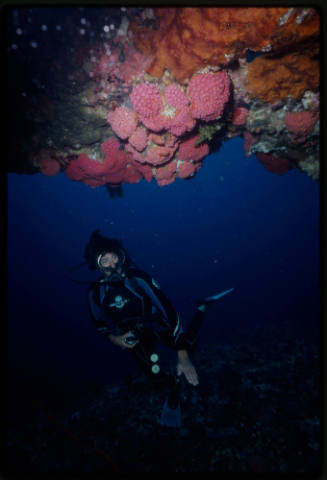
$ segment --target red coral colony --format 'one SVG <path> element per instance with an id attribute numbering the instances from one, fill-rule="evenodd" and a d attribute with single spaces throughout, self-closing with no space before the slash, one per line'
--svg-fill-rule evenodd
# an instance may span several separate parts
<path id="1" fill-rule="evenodd" d="M 47 129 L 36 129 L 32 144 L 25 151 L 26 162 L 34 169 L 49 177 L 63 170 L 68 178 L 95 187 L 102 185 L 117 186 L 127 182 L 156 181 L 159 186 L 165 186 L 179 179 L 191 178 L 200 169 L 205 158 L 218 142 L 237 136 L 243 137 L 246 154 L 259 161 L 270 172 L 281 175 L 293 168 L 299 169 L 314 179 L 319 179 L 319 14 L 315 9 L 295 7 L 247 8 L 210 7 L 206 8 L 124 8 L 103 9 L 108 14 L 115 10 L 116 25 L 101 25 L 102 35 L 87 35 L 69 38 L 72 55 L 66 52 L 71 69 L 64 79 L 63 72 L 64 60 L 48 66 L 62 84 L 69 83 L 57 97 L 41 99 L 28 107 L 31 118 L 37 118 L 40 126 L 47 122 Z M 290 78 L 290 73 L 298 69 L 300 73 Z"/>

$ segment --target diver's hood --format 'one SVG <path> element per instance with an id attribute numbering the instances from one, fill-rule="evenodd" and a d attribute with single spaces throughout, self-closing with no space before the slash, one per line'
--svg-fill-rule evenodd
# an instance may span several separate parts
<path id="1" fill-rule="evenodd" d="M 95 230 L 92 234 L 85 248 L 84 257 L 88 263 L 90 270 L 101 270 L 100 260 L 102 255 L 107 252 L 112 252 L 118 255 L 119 261 L 118 267 L 128 263 L 128 255 L 121 242 L 117 239 L 104 237 L 100 234 L 99 230 Z"/>

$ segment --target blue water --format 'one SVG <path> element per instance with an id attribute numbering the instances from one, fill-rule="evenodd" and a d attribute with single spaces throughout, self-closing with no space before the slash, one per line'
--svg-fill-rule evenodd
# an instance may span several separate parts
<path id="1" fill-rule="evenodd" d="M 111 199 L 104 187 L 93 189 L 78 182 L 72 182 L 62 173 L 55 177 L 8 174 L 8 316 L 9 376 L 52 409 L 73 408 L 84 395 L 91 396 L 105 385 L 120 380 L 127 370 L 133 372 L 135 367 L 123 351 L 111 344 L 96 331 L 89 316 L 86 298 L 86 286 L 73 283 L 67 276 L 69 268 L 82 261 L 84 247 L 92 231 L 99 227 L 103 235 L 120 238 L 136 263 L 155 278 L 181 314 L 186 326 L 191 317 L 196 299 L 233 287 L 235 292 L 223 298 L 209 313 L 200 337 L 199 349 L 208 343 L 232 341 L 238 331 L 250 331 L 257 325 L 287 325 L 295 337 L 300 332 L 316 334 L 307 339 L 315 342 L 319 330 L 319 184 L 303 174 L 293 170 L 281 177 L 267 172 L 255 158 L 244 156 L 242 139 L 237 138 L 224 143 L 219 152 L 209 155 L 195 178 L 188 181 L 179 180 L 166 187 L 158 187 L 155 182 L 124 185 L 124 198 Z M 25 400 L 10 390 L 11 415 L 24 414 Z M 74 274 L 81 280 L 88 280 L 91 276 L 85 268 Z"/>

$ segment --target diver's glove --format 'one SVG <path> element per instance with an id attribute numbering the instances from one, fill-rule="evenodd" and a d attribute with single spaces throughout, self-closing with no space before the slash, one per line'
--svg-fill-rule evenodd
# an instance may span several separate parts
<path id="1" fill-rule="evenodd" d="M 124 342 L 129 345 L 135 345 L 133 344 L 137 343 L 137 338 L 134 331 L 130 331 L 128 336 L 124 338 Z"/>

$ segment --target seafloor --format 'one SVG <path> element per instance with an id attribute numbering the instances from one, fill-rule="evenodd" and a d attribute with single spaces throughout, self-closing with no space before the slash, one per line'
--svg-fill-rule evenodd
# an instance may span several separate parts
<path id="1" fill-rule="evenodd" d="M 277 330 L 258 332 L 250 338 L 201 348 L 192 355 L 200 377 L 200 385 L 195 388 L 183 382 L 182 389 L 182 428 L 176 431 L 161 427 L 158 422 L 165 392 L 151 391 L 143 376 L 106 387 L 102 393 L 67 416 L 59 418 L 44 411 L 29 425 L 10 426 L 8 445 L 9 473 L 66 473 L 77 474 L 85 472 L 101 473 L 166 472 L 299 472 L 318 473 L 320 465 L 320 404 L 319 397 L 320 359 L 318 342 L 309 341 L 305 336 L 294 339 L 279 334 Z"/>

